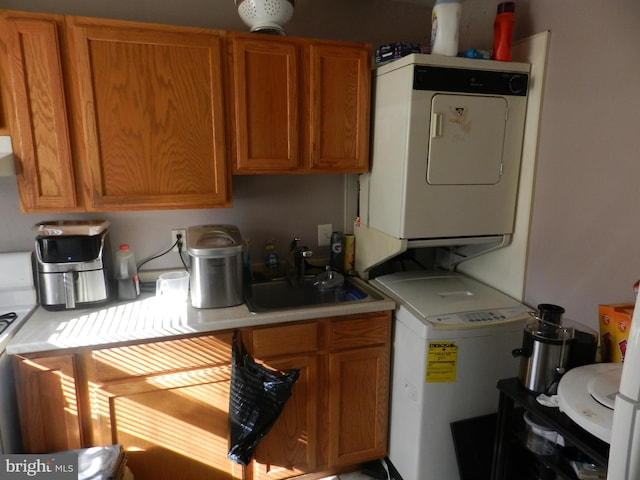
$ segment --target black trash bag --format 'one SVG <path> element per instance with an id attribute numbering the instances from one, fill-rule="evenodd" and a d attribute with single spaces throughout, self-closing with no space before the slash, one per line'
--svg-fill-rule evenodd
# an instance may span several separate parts
<path id="1" fill-rule="evenodd" d="M 229 401 L 229 425 L 230 433 L 228 458 L 236 463 L 246 466 L 250 461 L 254 450 L 259 442 L 271 428 L 281 413 L 286 402 L 291 395 L 292 388 L 299 376 L 299 369 L 292 369 L 285 372 L 275 371 L 255 362 L 253 358 L 244 350 L 241 340 L 237 338 L 238 334 L 236 331 L 233 336 L 231 382 Z"/>

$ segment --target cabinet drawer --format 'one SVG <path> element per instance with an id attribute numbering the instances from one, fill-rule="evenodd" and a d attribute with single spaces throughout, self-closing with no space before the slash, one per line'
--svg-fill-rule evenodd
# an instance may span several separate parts
<path id="1" fill-rule="evenodd" d="M 93 351 L 91 355 L 95 366 L 95 373 L 97 381 L 106 381 L 135 376 L 147 375 L 206 366 L 213 366 L 221 364 L 229 364 L 231 360 L 231 345 L 233 333 L 229 332 L 213 335 L 173 340 L 154 343 L 127 346 Z"/>
<path id="2" fill-rule="evenodd" d="M 298 323 L 289 325 L 254 329 L 252 335 L 252 353 L 257 358 L 292 354 L 305 352 L 316 351 L 318 347 L 318 328 L 316 322 L 312 323 Z"/>
<path id="3" fill-rule="evenodd" d="M 327 347 L 332 348 L 351 348 L 368 345 L 383 344 L 390 342 L 391 328 L 391 312 L 375 312 L 375 313 L 360 315 L 343 320 L 341 319 L 331 321 L 328 327 L 327 342 Z"/>

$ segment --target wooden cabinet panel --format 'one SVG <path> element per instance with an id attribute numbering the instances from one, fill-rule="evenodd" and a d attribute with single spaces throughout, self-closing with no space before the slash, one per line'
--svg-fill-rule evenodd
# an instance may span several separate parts
<path id="1" fill-rule="evenodd" d="M 8 70 L 2 77 L 7 79 L 8 84 L 4 91 L 10 103 L 9 114 L 11 118 L 13 150 L 17 161 L 17 177 L 21 199 L 21 207 L 24 212 L 46 211 L 68 211 L 79 210 L 81 206 L 76 193 L 76 176 L 72 159 L 62 55 L 64 44 L 63 17 L 59 16 L 6 12 L 0 14 L 0 27 L 3 31 L 7 58 L 3 65 Z"/>
<path id="2" fill-rule="evenodd" d="M 331 381 L 329 389 L 328 452 L 329 464 L 333 466 L 351 465 L 381 457 L 386 454 L 388 417 L 389 355 L 389 345 L 366 348 L 330 354 L 329 365 L 329 377 Z"/>
<path id="3" fill-rule="evenodd" d="M 63 450 L 80 448 L 83 444 L 82 431 L 82 402 L 77 390 L 77 373 L 72 354 L 45 358 L 29 359 L 18 357 L 14 358 L 18 380 L 16 384 L 24 448 L 26 453 L 46 453 Z"/>
<path id="4" fill-rule="evenodd" d="M 315 352 L 318 348 L 318 326 L 317 322 L 305 323 L 296 323 L 292 324 L 272 327 L 258 328 L 252 330 L 251 339 L 251 352 L 257 357 L 262 358 L 294 354 L 305 352 Z"/>
<path id="5" fill-rule="evenodd" d="M 181 373 L 134 379 L 127 382 L 113 382 L 94 387 L 91 392 L 91 412 L 96 421 L 95 431 L 98 442 L 106 444 L 119 443 L 127 450 L 128 464 L 136 478 L 160 480 L 167 479 L 200 480 L 204 478 L 219 480 L 242 478 L 242 468 L 227 459 L 228 441 L 228 403 L 230 370 L 228 366 L 206 369 L 196 369 Z"/>
<path id="6" fill-rule="evenodd" d="M 230 375 L 230 347 L 232 334 L 228 332 L 214 335 L 93 351 L 88 369 L 90 379 L 89 392 L 94 434 L 97 442 L 105 444 L 118 443 L 126 448 L 130 468 L 137 478 L 200 480 L 204 478 L 223 480 L 242 478 L 242 468 L 228 460 L 228 414 Z M 109 381 L 98 380 L 109 376 Z"/>
<path id="7" fill-rule="evenodd" d="M 270 480 L 281 479 L 315 471 L 316 467 L 316 453 L 318 449 L 318 412 L 317 408 L 319 391 L 318 386 L 318 359 L 313 355 L 263 361 L 270 367 L 282 371 L 294 368 L 300 369 L 300 375 L 293 389 L 292 395 L 287 402 L 279 418 L 270 431 L 259 443 L 254 455 L 253 470 L 253 480 Z"/>
<path id="8" fill-rule="evenodd" d="M 370 110 L 370 52 L 366 48 L 343 45 L 312 43 L 310 47 L 309 59 L 310 71 L 308 88 L 311 93 L 311 103 L 309 124 L 311 149 L 310 156 L 310 167 L 313 171 L 363 173 L 368 169 L 369 126 Z"/>
<path id="9" fill-rule="evenodd" d="M 6 43 L 7 45 L 6 37 L 3 41 L 1 36 L 6 35 L 7 31 L 5 28 L 0 35 L 0 135 L 5 136 L 11 136 L 10 120 L 8 114 L 9 102 L 8 98 L 9 94 L 8 89 L 3 87 L 9 84 L 7 50 Z M 0 14 L 0 28 L 4 23 Z"/>
<path id="10" fill-rule="evenodd" d="M 160 342 L 140 344 L 93 351 L 92 355 L 95 368 L 93 378 L 97 381 L 102 382 L 147 375 L 180 371 L 206 366 L 229 364 L 231 356 L 231 350 L 232 332 L 214 334 Z"/>
<path id="11" fill-rule="evenodd" d="M 74 63 L 77 69 L 78 91 L 83 133 L 83 160 L 88 166 L 86 189 L 89 209 L 125 210 L 147 208 L 204 208 L 228 205 L 228 180 L 226 172 L 223 105 L 222 34 L 212 31 L 68 17 L 68 25 L 74 36 Z"/>
<path id="12" fill-rule="evenodd" d="M 362 314 L 355 318 L 340 319 L 339 317 L 333 320 L 328 326 L 327 343 L 330 348 L 354 348 L 363 346 L 388 343 L 391 336 L 391 312 L 376 312 L 368 314 Z"/>
<path id="13" fill-rule="evenodd" d="M 234 171 L 238 173 L 268 171 L 273 173 L 293 171 L 298 167 L 299 152 L 299 111 L 301 103 L 299 88 L 299 47 L 296 43 L 276 41 L 266 41 L 261 37 L 237 34 L 233 37 L 233 46 L 231 55 L 230 82 L 234 139 L 233 145 Z"/>

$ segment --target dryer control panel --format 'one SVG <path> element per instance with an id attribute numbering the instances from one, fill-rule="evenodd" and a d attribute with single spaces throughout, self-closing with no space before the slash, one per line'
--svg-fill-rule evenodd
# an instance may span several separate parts
<path id="1" fill-rule="evenodd" d="M 494 71 L 464 68 L 457 68 L 421 65 L 416 65 L 414 71 L 413 90 L 427 90 L 445 92 L 455 92 L 471 94 L 482 94 L 505 95 L 526 96 L 527 92 L 529 75 L 527 73 Z"/>

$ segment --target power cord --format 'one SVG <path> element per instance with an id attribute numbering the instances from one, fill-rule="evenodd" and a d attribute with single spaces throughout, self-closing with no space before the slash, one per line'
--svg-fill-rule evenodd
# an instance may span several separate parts
<path id="1" fill-rule="evenodd" d="M 163 252 L 153 256 L 145 260 L 137 265 L 137 272 L 139 273 L 142 266 L 146 264 L 151 261 L 163 256 L 171 252 L 175 246 L 177 247 L 179 256 L 185 270 L 189 272 L 189 269 L 183 258 L 182 254 L 183 242 L 181 233 L 176 235 L 176 240 L 168 249 Z M 140 290 L 148 292 L 155 292 L 156 285 L 155 282 L 140 282 Z"/>
<path id="2" fill-rule="evenodd" d="M 177 234 L 176 236 L 176 240 L 175 245 L 177 245 L 178 253 L 181 261 L 186 271 L 188 272 L 189 270 L 182 255 L 182 246 L 183 248 L 182 234 Z"/>
<path id="3" fill-rule="evenodd" d="M 137 265 L 137 273 L 139 273 L 142 266 L 146 264 L 151 261 L 161 257 L 171 252 L 175 246 L 177 247 L 179 256 L 182 263 L 186 271 L 190 271 L 184 259 L 182 254 L 183 242 L 181 233 L 176 235 L 176 240 L 167 250 L 163 252 L 153 256 L 143 261 Z"/>

